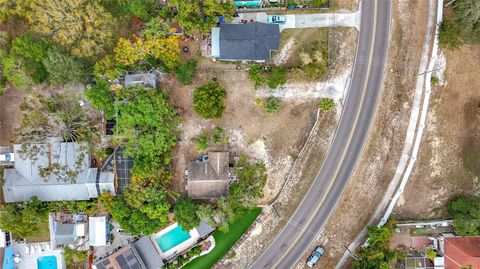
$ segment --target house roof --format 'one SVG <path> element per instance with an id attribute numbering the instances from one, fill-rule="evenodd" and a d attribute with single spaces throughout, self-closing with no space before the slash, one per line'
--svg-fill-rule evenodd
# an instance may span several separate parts
<path id="1" fill-rule="evenodd" d="M 102 191 L 106 189 L 114 193 L 114 173 L 100 173 L 97 179 L 97 168 L 90 168 L 90 158 L 86 143 L 64 142 L 60 142 L 52 140 L 50 143 L 32 145 L 38 149 L 36 156 L 22 156 L 22 154 L 16 154 L 14 168 L 4 169 L 4 181 L 3 190 L 5 202 L 19 202 L 26 201 L 35 196 L 44 201 L 75 200 L 87 200 L 97 197 Z M 43 177 L 41 175 L 41 168 L 46 168 L 53 165 L 57 165 L 68 170 L 70 172 L 79 172 L 72 176 L 67 176 L 67 172 L 59 172 L 60 176 L 53 174 Z M 21 151 L 22 144 L 15 144 L 14 148 L 15 153 Z"/>
<path id="2" fill-rule="evenodd" d="M 471 269 L 480 269 L 480 236 L 473 237 L 460 237 L 444 238 L 444 249 L 445 263 L 446 269 L 456 269 L 471 265 Z"/>
<path id="3" fill-rule="evenodd" d="M 212 40 L 212 47 L 214 47 L 213 43 L 218 42 L 220 50 L 220 59 L 233 60 L 266 60 L 270 58 L 270 51 L 279 49 L 280 39 L 279 24 L 269 24 L 257 22 L 252 23 L 242 24 L 221 24 L 220 27 L 219 41 Z"/>
<path id="4" fill-rule="evenodd" d="M 205 199 L 225 197 L 228 191 L 229 169 L 228 163 L 229 159 L 229 152 L 210 152 L 208 155 L 208 160 L 201 162 L 190 162 L 188 165 L 188 176 L 187 180 L 188 192 L 188 196 L 195 199 Z"/>
<path id="5" fill-rule="evenodd" d="M 55 223 L 54 226 L 55 239 L 55 243 L 57 246 L 60 245 L 73 245 L 75 242 L 76 237 L 75 234 L 75 224 L 67 224 Z"/>
<path id="6" fill-rule="evenodd" d="M 89 228 L 89 245 L 92 246 L 105 246 L 107 243 L 107 238 L 108 230 L 107 232 L 108 223 L 107 218 L 104 216 L 100 217 L 90 217 L 88 218 Z"/>
<path id="7" fill-rule="evenodd" d="M 200 238 L 202 238 L 212 233 L 215 229 L 213 228 L 209 225 L 203 220 L 202 219 L 199 226 L 194 229 L 196 229 L 198 233 Z"/>
<path id="8" fill-rule="evenodd" d="M 147 236 L 143 236 L 138 240 L 133 243 L 133 245 L 138 254 L 141 258 L 147 269 L 161 269 L 163 266 L 163 262 L 157 250 L 153 244 L 152 240 Z"/>

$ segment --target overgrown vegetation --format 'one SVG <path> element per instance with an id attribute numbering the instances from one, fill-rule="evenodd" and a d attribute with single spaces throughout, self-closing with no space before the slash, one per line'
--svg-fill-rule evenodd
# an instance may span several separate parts
<path id="1" fill-rule="evenodd" d="M 464 42 L 471 43 L 476 43 L 480 42 L 480 2 L 476 0 L 458 0 L 454 2 L 453 14 L 453 18 L 444 20 L 440 26 L 439 41 L 440 46 L 444 48 L 451 49 L 456 48 Z"/>
<path id="2" fill-rule="evenodd" d="M 480 235 L 480 199 L 478 196 L 474 197 L 465 196 L 461 195 L 453 198 L 450 202 L 448 206 L 449 211 L 453 216 L 453 222 L 455 234 L 462 236 L 475 236 Z"/>
<path id="3" fill-rule="evenodd" d="M 196 227 L 200 224 L 200 219 L 197 213 L 199 209 L 199 205 L 195 203 L 189 198 L 180 198 L 177 202 L 174 209 L 174 214 L 175 218 L 180 226 L 186 231 L 188 231 Z"/>
<path id="4" fill-rule="evenodd" d="M 371 226 L 367 227 L 367 236 L 369 239 L 367 247 L 363 248 L 358 252 L 359 260 L 353 262 L 352 268 L 359 269 L 387 269 L 391 268 L 390 263 L 395 257 L 395 252 L 389 249 L 389 244 L 390 240 L 393 234 L 392 231 L 393 227 L 391 223 L 386 223 L 388 224 L 382 227 L 377 227 Z"/>
<path id="5" fill-rule="evenodd" d="M 188 85 L 192 83 L 194 77 L 196 72 L 197 61 L 196 59 L 192 59 L 182 63 L 176 68 L 175 72 L 175 76 L 179 82 L 180 81 L 183 85 Z"/>
<path id="6" fill-rule="evenodd" d="M 330 98 L 320 98 L 319 103 L 319 107 L 321 111 L 327 112 L 332 109 L 335 105 L 334 100 Z"/>
<path id="7" fill-rule="evenodd" d="M 280 111 L 281 105 L 281 99 L 277 97 L 268 97 L 263 101 L 263 105 L 264 109 L 267 113 L 277 113 Z"/>
<path id="8" fill-rule="evenodd" d="M 226 90 L 221 87 L 217 82 L 209 82 L 195 89 L 193 96 L 193 110 L 202 117 L 206 119 L 217 119 L 221 118 L 225 109 L 224 100 L 227 94 Z"/>
<path id="9" fill-rule="evenodd" d="M 21 203 L 13 203 L 5 204 L 0 206 L 0 228 L 6 231 L 12 232 L 12 233 L 20 238 L 23 238 L 36 235 L 40 228 L 40 226 L 48 220 L 48 215 L 50 208 L 47 204 L 43 203 L 35 197 L 29 201 Z"/>
<path id="10" fill-rule="evenodd" d="M 279 86 L 285 84 L 287 80 L 287 72 L 288 70 L 284 67 L 276 67 L 257 65 L 253 65 L 249 70 L 249 77 L 255 84 L 255 88 L 257 89 L 262 86 L 266 85 L 271 89 L 275 89 Z"/>

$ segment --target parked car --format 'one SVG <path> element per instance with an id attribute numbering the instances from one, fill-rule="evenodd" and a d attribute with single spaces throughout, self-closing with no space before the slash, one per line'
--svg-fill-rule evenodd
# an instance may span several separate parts
<path id="1" fill-rule="evenodd" d="M 319 261 L 321 256 L 323 256 L 324 252 L 324 248 L 320 246 L 317 246 L 317 247 L 310 256 L 307 260 L 307 266 L 311 268 Z"/>
<path id="2" fill-rule="evenodd" d="M 284 24 L 286 21 L 286 16 L 280 15 L 274 15 L 272 16 L 268 16 L 268 23 L 279 24 Z"/>

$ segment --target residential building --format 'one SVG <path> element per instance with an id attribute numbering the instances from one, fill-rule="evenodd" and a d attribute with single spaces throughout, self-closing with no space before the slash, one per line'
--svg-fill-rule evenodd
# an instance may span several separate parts
<path id="1" fill-rule="evenodd" d="M 278 50 L 280 42 L 280 32 L 278 24 L 271 24 L 256 22 L 241 24 L 220 24 L 220 26 L 212 28 L 211 41 L 211 51 L 212 57 L 222 60 L 245 61 L 253 61 L 262 62 L 269 59 L 273 50 Z"/>
<path id="2" fill-rule="evenodd" d="M 98 269 L 159 269 L 163 267 L 163 263 L 162 259 L 148 236 L 144 236 L 138 240 L 119 250 L 106 258 L 94 263 L 93 268 Z"/>
<path id="3" fill-rule="evenodd" d="M 458 269 L 463 268 L 480 269 L 480 236 L 475 236 L 471 237 L 445 237 L 443 240 L 443 247 L 445 267 L 447 269 Z"/>
<path id="4" fill-rule="evenodd" d="M 4 170 L 3 180 L 4 178 L 3 192 L 5 202 L 20 202 L 27 201 L 35 196 L 42 201 L 81 200 L 87 200 L 98 197 L 103 191 L 109 191 L 115 195 L 114 172 L 99 172 L 97 168 L 91 167 L 91 160 L 86 143 L 66 142 L 60 142 L 53 140 L 50 143 L 30 145 L 35 148 L 36 153 L 26 154 L 17 154 L 17 152 L 22 152 L 22 145 L 16 144 L 13 146 L 15 155 L 14 167 Z"/>
<path id="5" fill-rule="evenodd" d="M 84 213 L 74 214 L 62 213 L 53 213 L 49 214 L 49 218 L 50 240 L 51 249 L 55 249 L 60 248 L 64 246 L 68 246 L 72 248 L 76 248 L 79 246 L 84 244 L 88 239 L 86 236 L 88 227 L 87 224 L 87 217 Z"/>
<path id="6" fill-rule="evenodd" d="M 187 188 L 188 196 L 193 199 L 210 199 L 223 198 L 227 196 L 230 176 L 229 163 L 229 152 L 209 152 L 207 156 L 201 160 L 197 160 L 189 163 L 187 173 Z"/>

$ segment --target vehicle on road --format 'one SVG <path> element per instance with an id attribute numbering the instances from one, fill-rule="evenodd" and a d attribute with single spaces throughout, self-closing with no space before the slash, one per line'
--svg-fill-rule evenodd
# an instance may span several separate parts
<path id="1" fill-rule="evenodd" d="M 320 246 L 317 246 L 317 247 L 309 257 L 307 260 L 307 266 L 311 268 L 320 260 L 321 256 L 323 256 L 324 252 L 324 248 Z"/>
<path id="2" fill-rule="evenodd" d="M 284 24 L 286 21 L 286 16 L 278 15 L 274 15 L 272 16 L 268 16 L 268 23 L 273 24 L 271 23 L 276 24 Z"/>

